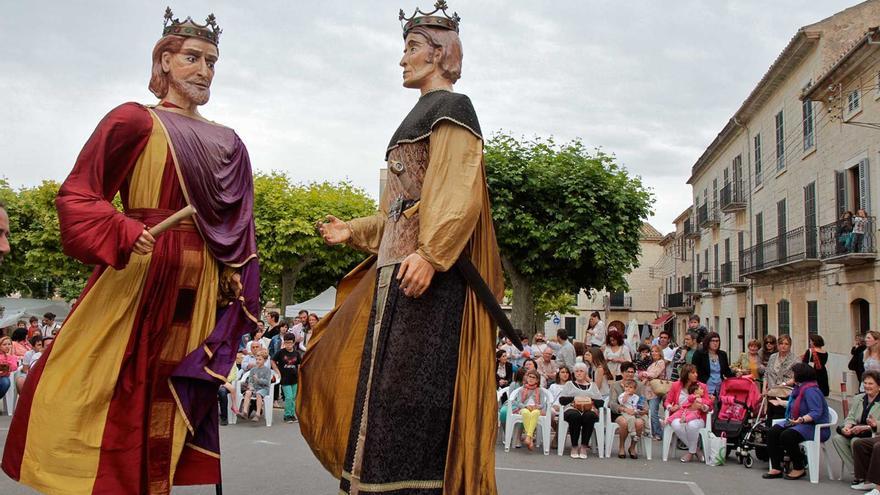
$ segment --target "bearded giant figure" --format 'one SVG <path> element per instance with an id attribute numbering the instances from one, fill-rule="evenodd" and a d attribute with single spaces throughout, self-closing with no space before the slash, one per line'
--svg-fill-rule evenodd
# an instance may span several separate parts
<path id="1" fill-rule="evenodd" d="M 2 468 L 9 476 L 41 492 L 52 494 L 168 494 L 174 485 L 219 483 L 220 476 L 217 391 L 232 367 L 241 335 L 255 326 L 259 294 L 259 268 L 256 257 L 252 173 L 246 148 L 234 130 L 201 117 L 197 108 L 207 102 L 218 56 L 219 29 L 212 14 L 204 25 L 173 18 L 169 8 L 162 37 L 154 47 L 150 89 L 160 100 L 156 106 L 125 102 L 105 116 L 86 143 L 56 199 L 64 253 L 96 268 L 53 344 L 30 371 L 14 415 L 3 454 Z M 155 237 L 149 230 L 184 208 L 196 212 Z M 119 212 L 111 202 L 118 193 L 123 209 Z"/>
<path id="2" fill-rule="evenodd" d="M 385 154 L 389 172 L 378 214 L 345 222 L 330 215 L 319 228 L 327 244 L 345 244 L 373 255 L 339 284 L 336 309 L 315 328 L 301 368 L 298 407 L 301 429 L 319 460 L 340 482 L 340 494 L 385 493 L 390 495 L 495 494 L 494 442 L 497 419 L 493 360 L 495 332 L 488 308 L 497 307 L 503 288 L 499 256 L 493 228 L 482 156 L 482 134 L 470 98 L 452 91 L 461 74 L 462 48 L 458 33 L 459 17 L 446 15 L 446 2 L 439 1 L 432 12 L 404 18 L 404 54 L 400 62 L 405 87 L 420 90 L 421 97 L 393 135 Z"/>

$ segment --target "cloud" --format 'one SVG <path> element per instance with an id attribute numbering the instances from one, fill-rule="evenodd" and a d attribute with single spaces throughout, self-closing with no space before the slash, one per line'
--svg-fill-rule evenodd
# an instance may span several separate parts
<path id="1" fill-rule="evenodd" d="M 672 229 L 671 221 L 689 204 L 690 188 L 684 184 L 693 165 L 797 29 L 852 5 L 852 0 L 804 1 L 673 1 L 592 2 L 459 0 L 450 4 L 461 16 L 465 56 L 462 81 L 455 88 L 473 99 L 486 134 L 502 129 L 517 135 L 554 135 L 559 141 L 577 138 L 615 154 L 626 167 L 654 189 L 657 201 L 651 222 L 664 233 Z M 186 0 L 174 4 L 175 14 L 199 19 L 214 11 L 223 29 L 218 70 L 205 116 L 235 128 L 249 148 L 253 165 L 260 170 L 284 170 L 300 181 L 347 179 L 377 195 L 379 171 L 388 139 L 418 96 L 400 86 L 401 37 L 396 11 L 428 6 L 431 0 L 361 2 L 214 2 Z M 14 184 L 35 184 L 44 179 L 63 180 L 91 131 L 106 112 L 124 101 L 154 102 L 147 89 L 150 50 L 161 32 L 163 5 L 128 0 L 110 3 L 94 1 L 74 2 L 13 2 L 0 19 L 0 101 L 6 117 L 0 123 L 4 154 L 0 172 Z M 37 20 L 42 32 L 33 34 Z"/>

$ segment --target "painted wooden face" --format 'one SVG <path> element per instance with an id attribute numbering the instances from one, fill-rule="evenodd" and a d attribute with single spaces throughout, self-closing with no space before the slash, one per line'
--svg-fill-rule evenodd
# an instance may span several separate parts
<path id="1" fill-rule="evenodd" d="M 403 70 L 403 86 L 409 88 L 421 88 L 431 81 L 434 75 L 440 70 L 438 62 L 440 49 L 435 48 L 430 45 L 425 37 L 419 34 L 414 33 L 407 35 L 405 42 L 404 53 L 399 63 Z"/>
<path id="2" fill-rule="evenodd" d="M 170 90 L 175 92 L 187 100 L 197 105 L 204 105 L 210 99 L 210 87 L 214 76 L 215 66 L 218 59 L 218 51 L 216 46 L 209 42 L 196 38 L 188 38 L 183 44 L 180 51 L 174 54 L 167 52 L 162 55 L 162 67 L 170 76 Z"/>

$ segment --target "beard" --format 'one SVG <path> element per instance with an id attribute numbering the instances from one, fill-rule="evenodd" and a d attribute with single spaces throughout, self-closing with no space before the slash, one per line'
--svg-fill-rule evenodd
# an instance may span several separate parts
<path id="1" fill-rule="evenodd" d="M 209 101 L 210 95 L 210 88 L 202 88 L 190 82 L 172 78 L 170 80 L 170 84 L 176 91 L 195 104 L 200 106 L 205 104 Z"/>

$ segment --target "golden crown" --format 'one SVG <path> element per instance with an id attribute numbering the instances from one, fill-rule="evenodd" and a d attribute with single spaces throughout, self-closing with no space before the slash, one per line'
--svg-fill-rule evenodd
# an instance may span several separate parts
<path id="1" fill-rule="evenodd" d="M 455 11 L 451 17 L 446 12 L 448 6 L 446 0 L 438 0 L 434 5 L 435 9 L 430 12 L 424 12 L 418 7 L 411 17 L 406 17 L 403 9 L 400 9 L 399 16 L 403 29 L 403 36 L 406 37 L 410 30 L 418 26 L 432 27 L 446 29 L 459 32 L 460 17 Z M 443 16 L 433 15 L 439 12 L 443 13 Z"/>
<path id="2" fill-rule="evenodd" d="M 164 18 L 164 22 L 163 37 L 171 35 L 200 38 L 213 44 L 218 46 L 220 34 L 223 32 L 217 24 L 216 19 L 213 13 L 206 18 L 205 24 L 198 24 L 188 17 L 182 22 L 177 18 L 174 18 L 171 8 L 167 6 Z"/>

